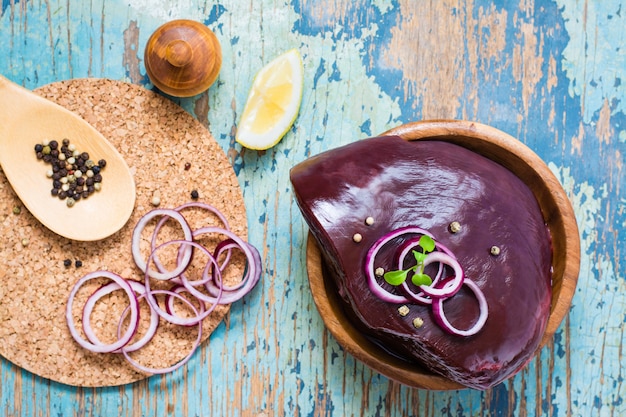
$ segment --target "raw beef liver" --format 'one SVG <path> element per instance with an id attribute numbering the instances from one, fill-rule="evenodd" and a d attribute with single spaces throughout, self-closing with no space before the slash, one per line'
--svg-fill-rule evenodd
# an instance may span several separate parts
<path id="1" fill-rule="evenodd" d="M 531 359 L 540 342 L 549 314 L 551 294 L 551 240 L 536 199 L 525 184 L 504 167 L 463 147 L 443 141 L 406 141 L 398 137 L 379 137 L 362 140 L 315 156 L 293 167 L 290 176 L 298 205 L 321 249 L 324 262 L 344 302 L 347 314 L 362 332 L 385 349 L 406 360 L 419 362 L 431 370 L 469 387 L 484 389 L 491 387 L 516 373 Z M 383 301 L 370 291 L 364 272 L 365 257 L 370 246 L 386 233 L 403 226 L 418 226 L 429 231 L 440 242 L 452 250 L 469 278 L 478 284 L 487 299 L 489 311 L 487 322 L 478 334 L 467 337 L 450 335 L 434 322 L 430 307 L 410 304 L 410 313 L 404 317 L 398 313 L 398 305 Z M 477 303 L 471 291 L 462 290 L 444 303 L 448 319 L 459 328 L 470 327 L 477 316 Z M 393 253 L 380 254 L 377 264 L 390 265 Z M 462 229 L 453 234 L 448 227 L 453 220 L 459 222 Z M 423 318 L 424 325 L 417 329 L 412 324 L 415 317 Z M 498 257 L 489 253 L 493 245 L 501 248 Z M 374 225 L 365 224 L 366 217 L 374 217 Z M 352 239 L 356 232 L 363 237 L 358 243 Z"/>

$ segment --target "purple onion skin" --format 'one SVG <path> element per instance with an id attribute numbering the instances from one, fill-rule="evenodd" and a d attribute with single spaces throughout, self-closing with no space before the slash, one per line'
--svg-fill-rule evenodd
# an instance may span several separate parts
<path id="1" fill-rule="evenodd" d="M 380 137 L 362 140 L 315 156 L 293 167 L 290 176 L 297 203 L 313 235 L 319 243 L 327 270 L 345 304 L 347 314 L 355 325 L 370 338 L 392 353 L 408 361 L 420 363 L 431 370 L 472 388 L 487 389 L 514 375 L 531 359 L 541 340 L 549 314 L 551 295 L 551 239 L 537 202 L 529 188 L 509 171 L 496 163 L 457 145 L 441 141 L 406 141 L 398 137 Z M 410 313 L 404 317 L 398 314 L 398 306 L 381 300 L 371 293 L 365 278 L 363 267 L 368 249 L 377 239 L 395 229 L 403 226 L 418 226 L 431 232 L 435 238 L 453 251 L 468 277 L 479 286 L 487 298 L 489 314 L 486 324 L 477 335 L 466 337 L 449 335 L 434 322 L 429 307 L 410 305 Z M 469 328 L 478 314 L 477 302 L 470 292 L 466 288 L 444 303 L 447 316 L 452 324 L 459 328 Z M 377 265 L 392 269 L 393 251 L 387 250 L 379 256 Z M 448 225 L 454 221 L 461 223 L 461 232 L 451 233 Z M 412 324 L 415 317 L 423 318 L 424 325 L 416 330 Z M 495 245 L 501 249 L 498 256 L 490 255 L 490 248 Z M 356 232 L 363 236 L 358 244 L 351 239 Z M 371 216 L 375 221 L 372 226 L 365 225 L 365 219 Z"/>

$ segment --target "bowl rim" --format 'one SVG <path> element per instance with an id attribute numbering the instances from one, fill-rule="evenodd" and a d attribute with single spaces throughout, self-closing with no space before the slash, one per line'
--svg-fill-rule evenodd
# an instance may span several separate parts
<path id="1" fill-rule="evenodd" d="M 546 164 L 534 151 L 514 137 L 493 127 L 473 121 L 444 119 L 413 122 L 401 125 L 384 132 L 378 136 L 399 136 L 406 140 L 443 140 L 460 145 L 499 163 L 523 180 L 529 187 L 539 202 L 546 223 L 552 235 L 553 253 L 561 253 L 561 257 L 553 257 L 553 288 L 551 309 L 545 331 L 535 355 L 549 342 L 567 314 L 577 285 L 580 266 L 580 244 L 578 228 L 572 205 L 559 181 Z M 409 364 L 393 356 L 366 338 L 350 323 L 342 309 L 333 284 L 323 274 L 320 249 L 309 231 L 306 249 L 306 268 L 314 301 L 327 328 L 344 349 L 371 368 L 391 379 L 411 387 L 435 390 L 450 390 L 467 388 L 460 384 L 426 370 L 418 365 Z"/>

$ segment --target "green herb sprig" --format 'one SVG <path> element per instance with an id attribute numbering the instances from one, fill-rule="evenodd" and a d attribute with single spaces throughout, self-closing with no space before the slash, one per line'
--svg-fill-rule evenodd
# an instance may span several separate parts
<path id="1" fill-rule="evenodd" d="M 435 241 L 430 237 L 426 235 L 422 235 L 418 241 L 418 245 L 423 251 L 419 252 L 413 249 L 412 253 L 416 261 L 416 265 L 404 270 L 395 270 L 386 272 L 383 276 L 386 282 L 395 286 L 401 285 L 407 279 L 409 272 L 413 272 L 411 279 L 412 283 L 417 286 L 424 285 L 432 285 L 432 279 L 429 275 L 424 273 L 425 265 L 424 263 L 428 253 L 432 252 L 435 248 Z"/>

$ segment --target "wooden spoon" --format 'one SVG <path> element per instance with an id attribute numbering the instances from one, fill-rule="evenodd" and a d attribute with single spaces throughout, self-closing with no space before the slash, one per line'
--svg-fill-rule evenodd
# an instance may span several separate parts
<path id="1" fill-rule="evenodd" d="M 78 241 L 92 241 L 104 239 L 121 229 L 128 220 L 133 210 L 135 201 L 135 183 L 128 166 L 117 150 L 95 129 L 76 114 L 19 86 L 0 76 L 0 166 L 13 189 L 30 213 L 49 229 L 61 236 Z M 104 159 L 108 163 L 102 171 L 102 189 L 79 201 L 70 208 L 65 201 L 51 195 L 52 180 L 45 175 L 52 166 L 37 158 L 33 147 L 44 140 L 56 140 L 60 143 L 65 137 L 82 152 L 87 152 L 94 161 Z"/>

